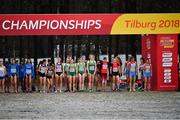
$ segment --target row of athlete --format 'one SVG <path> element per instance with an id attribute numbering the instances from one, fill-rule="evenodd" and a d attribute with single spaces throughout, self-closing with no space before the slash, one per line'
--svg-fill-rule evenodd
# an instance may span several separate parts
<path id="1" fill-rule="evenodd" d="M 113 59 L 112 63 L 109 63 L 106 57 L 105 56 L 101 62 L 100 60 L 96 62 L 94 58 L 94 55 L 90 54 L 88 62 L 81 57 L 78 61 L 78 63 L 75 63 L 74 60 L 69 57 L 67 58 L 65 63 L 61 63 L 61 58 L 58 58 L 56 64 L 52 64 L 50 60 L 48 60 L 48 64 L 46 66 L 46 60 L 43 60 L 38 66 L 37 71 L 38 69 L 39 79 L 39 91 L 45 91 L 46 88 L 47 87 L 48 92 L 53 91 L 53 87 L 55 84 L 55 92 L 60 92 L 62 91 L 63 81 L 64 80 L 66 87 L 66 91 L 74 92 L 78 90 L 79 91 L 83 91 L 85 86 L 84 83 L 86 77 L 88 81 L 88 85 L 87 87 L 89 91 L 92 91 L 94 87 L 94 83 L 99 83 L 100 81 L 103 90 L 105 90 L 107 86 L 107 81 L 111 77 L 109 77 L 111 74 L 112 78 L 112 85 L 111 87 L 113 91 L 116 91 L 120 89 L 120 77 L 124 74 L 126 75 L 129 85 L 129 91 L 135 91 L 135 84 L 137 73 L 137 64 L 133 57 L 130 58 L 125 64 L 124 70 L 122 70 L 122 62 L 120 58 L 118 56 Z M 139 72 L 140 70 L 142 76 L 142 80 L 144 83 L 144 90 L 148 90 L 149 87 L 146 87 L 149 85 L 151 76 L 152 76 L 152 70 L 151 65 L 149 59 L 145 62 L 143 58 L 141 58 L 141 62 L 139 66 Z M 55 75 L 55 81 L 54 79 L 53 81 L 54 77 Z M 46 82 L 47 82 L 47 86 L 46 87 Z M 53 83 L 54 80 L 54 85 Z"/>
<path id="2" fill-rule="evenodd" d="M 37 67 L 36 71 L 39 77 L 38 87 L 40 92 L 46 90 L 46 87 L 48 92 L 53 91 L 54 91 L 54 85 L 55 87 L 55 92 L 61 92 L 62 90 L 63 83 L 62 82 L 64 78 L 65 80 L 66 89 L 71 92 L 75 92 L 78 88 L 79 92 L 84 90 L 84 81 L 87 76 L 88 79 L 88 88 L 91 92 L 94 86 L 95 74 L 96 76 L 96 82 L 101 81 L 103 89 L 105 89 L 107 85 L 107 80 L 109 79 L 109 75 L 112 75 L 112 90 L 114 91 L 118 89 L 119 87 L 120 77 L 122 73 L 126 74 L 130 89 L 130 91 L 135 91 L 135 83 L 137 72 L 137 65 L 135 61 L 134 62 L 134 57 L 131 57 L 125 64 L 124 70 L 122 70 L 122 63 L 120 58 L 119 57 L 115 57 L 112 62 L 113 63 L 108 63 L 106 56 L 102 61 L 97 61 L 97 64 L 94 58 L 94 55 L 90 55 L 88 61 L 86 61 L 82 58 L 78 59 L 78 63 L 74 63 L 74 60 L 69 57 L 66 59 L 66 63 L 62 63 L 60 58 L 57 59 L 57 63 L 56 64 L 52 64 L 51 60 L 48 60 L 48 62 L 46 65 L 46 60 L 41 61 Z M 2 61 L 0 61 L 0 85 L 3 93 L 4 91 L 4 81 L 6 77 L 10 78 L 11 87 L 16 94 L 18 91 L 17 81 L 19 77 L 22 83 L 22 87 L 26 92 L 30 92 L 32 89 L 32 80 L 35 76 L 35 71 L 30 59 L 28 59 L 26 63 L 18 65 L 15 61 L 16 60 L 12 60 L 10 64 L 6 65 L 6 67 L 4 66 Z M 146 90 L 147 83 L 146 81 L 150 80 L 152 74 L 151 65 L 148 59 L 146 63 L 145 64 L 143 59 L 141 59 L 140 69 L 139 69 L 142 74 L 142 75 L 145 80 L 144 84 Z M 55 81 L 54 79 L 55 76 Z"/>
<path id="3" fill-rule="evenodd" d="M 27 90 L 28 91 L 30 91 L 32 87 L 32 82 L 31 80 L 35 78 L 35 73 L 34 66 L 32 64 L 30 59 L 27 59 L 26 63 L 21 64 L 17 64 L 19 63 L 14 59 L 11 59 L 10 63 L 6 62 L 5 61 L 4 65 L 2 60 L 0 60 L 0 84 L 1 90 L 0 92 L 4 93 L 5 92 L 10 92 L 9 88 L 10 90 L 11 88 L 12 92 L 17 93 L 18 91 L 18 86 L 19 80 L 20 80 L 22 87 L 22 91 L 25 87 Z"/>
<path id="4" fill-rule="evenodd" d="M 141 75 L 141 83 L 142 85 L 140 86 L 143 86 L 143 90 L 145 91 L 149 91 L 151 88 L 151 84 L 152 70 L 152 66 L 149 58 L 146 59 L 146 61 L 143 57 L 141 58 L 140 59 L 140 63 L 138 66 L 137 64 L 134 58 L 135 57 L 131 57 L 125 62 L 124 71 L 124 75 L 126 75 L 127 81 L 129 85 L 129 91 L 133 91 L 137 90 L 135 89 L 136 84 L 136 80 L 138 73 L 138 69 L 139 67 L 139 71 Z"/>
<path id="5" fill-rule="evenodd" d="M 82 58 L 84 57 L 79 58 L 78 63 L 73 62 L 75 61 L 70 57 L 67 57 L 66 62 L 64 63 L 61 62 L 61 58 L 57 58 L 57 62 L 55 65 L 50 62 L 52 61 L 48 60 L 48 64 L 46 66 L 46 60 L 44 60 L 38 65 L 39 85 L 39 91 L 45 91 L 47 88 L 47 92 L 49 92 L 53 91 L 53 87 L 55 84 L 55 93 L 58 92 L 62 92 L 63 86 L 63 78 L 66 86 L 66 91 L 73 92 L 79 91 L 83 91 L 85 90 L 85 86 L 84 84 L 85 78 L 88 78 L 88 90 L 91 91 L 93 90 L 94 86 L 95 75 L 98 74 L 102 76 L 102 80 L 103 88 L 105 88 L 107 83 L 107 77 L 109 73 L 108 66 L 107 58 L 104 58 L 104 60 L 98 63 L 95 61 L 94 56 L 95 55 L 89 55 L 89 60 L 87 61 Z M 53 83 L 54 75 L 55 77 L 54 84 Z M 46 87 L 46 83 L 47 81 L 47 85 Z"/>

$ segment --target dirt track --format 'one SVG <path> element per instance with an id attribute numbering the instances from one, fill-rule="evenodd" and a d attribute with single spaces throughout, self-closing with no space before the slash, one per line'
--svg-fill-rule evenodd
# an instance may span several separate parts
<path id="1" fill-rule="evenodd" d="M 134 118 L 139 119 L 145 119 L 149 118 L 156 119 L 180 119 L 180 92 L 138 92 L 133 93 L 125 92 L 117 93 L 109 92 L 99 92 L 89 93 L 85 92 L 83 93 L 61 93 L 56 94 L 52 93 L 48 94 L 48 93 L 42 94 L 44 93 L 32 93 L 24 94 L 26 93 L 14 94 L 0 94 L 0 118 L 12 118 L 16 119 L 21 118 L 23 119 L 28 118 L 47 118 L 51 119 L 53 118 L 80 119 L 95 119 L 93 118 L 100 119 L 130 119 Z"/>

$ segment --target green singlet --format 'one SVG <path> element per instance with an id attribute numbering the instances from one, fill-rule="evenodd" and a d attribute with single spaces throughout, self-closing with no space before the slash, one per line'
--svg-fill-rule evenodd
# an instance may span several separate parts
<path id="1" fill-rule="evenodd" d="M 69 68 L 69 64 L 67 63 L 65 63 L 64 68 L 64 73 L 67 73 Z"/>
<path id="2" fill-rule="evenodd" d="M 81 75 L 85 73 L 85 69 L 83 68 L 85 68 L 85 64 L 83 63 L 78 63 L 78 71 Z"/>
<path id="3" fill-rule="evenodd" d="M 71 76 L 75 76 L 76 74 L 76 69 L 75 71 L 76 67 L 75 69 L 75 64 L 70 64 L 69 67 L 69 75 Z"/>
<path id="4" fill-rule="evenodd" d="M 89 71 L 87 71 L 91 74 L 94 74 L 95 72 L 95 61 L 94 60 L 90 60 L 88 63 L 88 67 Z"/>

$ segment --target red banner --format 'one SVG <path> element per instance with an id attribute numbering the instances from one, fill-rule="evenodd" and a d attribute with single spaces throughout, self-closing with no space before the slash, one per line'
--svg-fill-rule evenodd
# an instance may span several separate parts
<path id="1" fill-rule="evenodd" d="M 133 34 L 175 34 L 180 33 L 180 13 L 162 13 L 158 14 L 154 13 L 155 14 L 0 14 L 0 36 L 9 35 L 100 35 Z M 148 19 L 152 17 L 154 19 Z"/>
<path id="2" fill-rule="evenodd" d="M 86 34 L 91 35 L 91 34 L 95 35 L 102 34 L 110 34 L 112 26 L 117 17 L 121 15 L 117 14 L 62 14 L 64 15 L 56 14 L 8 14 L 6 15 L 0 15 L 0 25 L 1 23 L 0 30 L 0 34 L 1 36 L 8 35 L 82 35 Z"/>

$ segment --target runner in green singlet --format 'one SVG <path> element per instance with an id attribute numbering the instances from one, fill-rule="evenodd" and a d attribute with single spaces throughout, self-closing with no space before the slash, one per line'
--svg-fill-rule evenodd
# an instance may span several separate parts
<path id="1" fill-rule="evenodd" d="M 76 91 L 75 86 L 76 88 L 76 64 L 75 64 L 73 59 L 71 59 L 71 61 L 69 65 L 69 73 L 68 71 L 69 78 L 69 89 L 71 93 L 72 91 L 75 92 Z M 72 87 L 73 85 L 73 89 Z"/>
<path id="2" fill-rule="evenodd" d="M 80 91 L 83 91 L 84 89 L 84 83 L 86 68 L 85 63 L 82 57 L 79 59 L 79 63 L 77 64 L 77 68 L 79 79 L 79 87 L 78 87 Z"/>
<path id="3" fill-rule="evenodd" d="M 94 85 L 94 81 L 96 70 L 96 61 L 94 59 L 94 55 L 90 54 L 89 57 L 90 60 L 87 62 L 87 66 L 88 78 L 89 81 L 88 84 L 90 92 L 92 91 Z"/>

